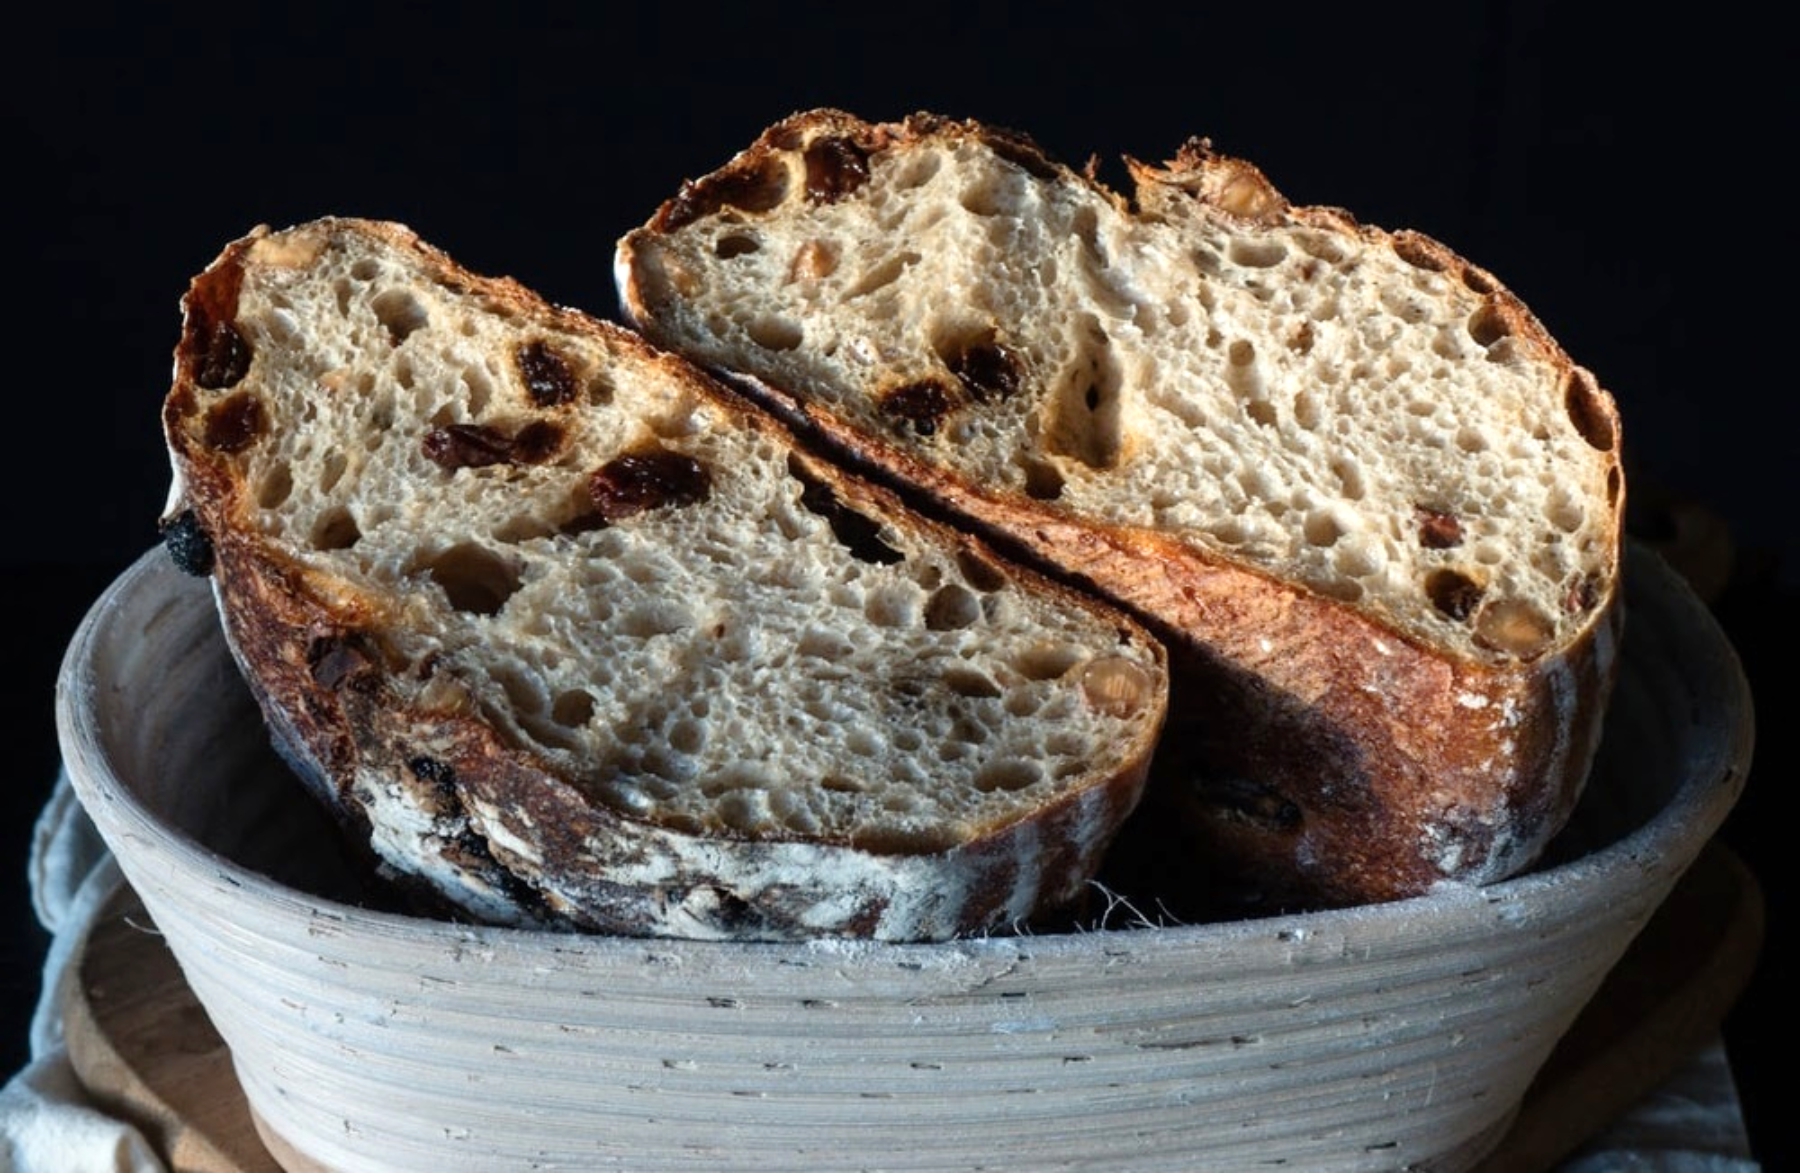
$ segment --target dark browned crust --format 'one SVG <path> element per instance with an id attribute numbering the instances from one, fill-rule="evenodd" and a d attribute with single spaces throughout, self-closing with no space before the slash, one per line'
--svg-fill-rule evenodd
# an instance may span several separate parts
<path id="1" fill-rule="evenodd" d="M 1084 891 L 1113 836 L 1140 799 L 1160 723 L 1151 723 L 1121 770 L 1018 820 L 979 829 L 968 842 L 937 850 L 812 839 L 750 840 L 725 831 L 692 832 L 631 818 L 601 804 L 537 755 L 512 743 L 469 708 L 434 709 L 410 700 L 400 681 L 452 670 L 433 664 L 406 664 L 385 645 L 388 602 L 359 595 L 282 555 L 249 524 L 251 504 L 235 448 L 208 445 L 206 419 L 212 399 L 233 389 L 200 387 L 210 337 L 235 318 L 243 267 L 265 228 L 231 244 L 192 284 L 163 421 L 180 488 L 168 517 L 190 517 L 210 540 L 212 576 L 228 642 L 267 720 L 276 746 L 313 793 L 334 811 L 354 842 L 368 848 L 371 822 L 362 789 L 374 780 L 403 789 L 413 809 L 433 817 L 444 830 L 438 859 L 512 906 L 507 920 L 627 934 L 683 934 L 760 940 L 873 933 L 888 901 L 872 880 L 865 899 L 842 901 L 845 877 L 880 877 L 912 857 L 946 886 L 942 908 L 906 936 L 940 938 L 1010 929 L 1026 892 L 1032 917 L 1064 905 Z M 932 543 L 953 545 L 979 561 L 1001 561 L 976 539 L 910 513 L 896 495 L 797 451 L 792 436 L 734 392 L 621 328 L 544 302 L 510 279 L 472 276 L 399 225 L 328 219 L 311 226 L 326 239 L 338 233 L 378 237 L 411 254 L 429 275 L 559 329 L 597 335 L 642 362 L 666 365 L 738 424 L 778 434 L 813 479 L 848 507 Z M 1107 616 L 1120 635 L 1166 663 L 1162 647 L 1134 621 L 1023 567 L 1005 573 L 1071 605 Z M 744 882 L 758 864 L 797 851 L 830 864 L 791 884 L 759 888 Z M 630 879 L 630 866 L 654 857 L 682 864 L 674 877 L 651 884 Z M 417 877 L 399 877 L 430 909 L 445 910 L 443 894 Z M 818 924 L 815 906 L 836 900 L 847 909 L 836 924 Z M 720 843 L 730 845 L 729 865 L 712 871 L 701 864 Z M 513 849 L 529 843 L 535 860 Z"/>
<path id="2" fill-rule="evenodd" d="M 1495 881 L 1530 864 L 1565 821 L 1586 779 L 1613 679 L 1622 612 L 1623 473 L 1608 480 L 1613 522 L 1610 579 L 1575 602 L 1590 609 L 1575 637 L 1538 657 L 1468 660 L 1408 638 L 1367 613 L 1201 548 L 1077 517 L 1059 505 L 972 483 L 815 403 L 738 373 L 719 373 L 852 464 L 1050 572 L 1128 607 L 1170 645 L 1175 699 L 1145 806 L 1180 813 L 1180 831 L 1147 840 L 1157 848 L 1196 855 L 1194 872 L 1211 891 L 1196 907 L 1247 911 L 1343 905 L 1417 895 L 1444 881 Z M 1582 435 L 1620 467 L 1616 405 L 1499 280 L 1421 232 L 1389 232 L 1360 224 L 1342 208 L 1292 206 L 1255 166 L 1191 138 L 1162 169 L 1126 160 L 1138 190 L 1129 203 L 1094 178 L 1037 156 L 1034 173 L 1084 188 L 1147 218 L 1188 215 L 1193 204 L 1254 224 L 1299 223 L 1388 248 L 1412 265 L 1449 272 L 1483 298 L 1482 329 L 1533 349 L 1557 368 Z M 839 110 L 796 113 L 733 160 L 732 167 L 766 167 L 768 155 L 825 134 L 850 136 L 875 151 L 970 135 L 993 146 L 997 131 L 927 115 L 872 127 Z M 621 269 L 625 315 L 657 342 L 670 346 L 627 258 Z M 661 213 L 622 242 L 670 231 Z M 1511 708 L 1518 721 L 1498 726 L 1493 718 Z"/>

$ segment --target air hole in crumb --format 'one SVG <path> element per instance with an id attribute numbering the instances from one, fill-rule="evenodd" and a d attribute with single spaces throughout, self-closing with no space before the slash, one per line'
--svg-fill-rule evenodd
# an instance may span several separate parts
<path id="1" fill-rule="evenodd" d="M 896 587 L 872 591 L 864 603 L 864 614 L 870 622 L 880 627 L 895 628 L 910 627 L 915 622 L 917 604 L 914 590 Z"/>
<path id="2" fill-rule="evenodd" d="M 1396 255 L 1409 264 L 1421 269 L 1434 272 L 1441 271 L 1446 268 L 1446 257 L 1442 247 L 1422 236 L 1408 232 L 1399 232 L 1392 238 L 1392 246 Z"/>
<path id="3" fill-rule="evenodd" d="M 646 639 L 657 636 L 671 634 L 692 626 L 693 620 L 691 615 L 683 605 L 673 600 L 661 600 L 636 607 L 621 617 L 620 629 L 625 635 L 639 639 Z"/>
<path id="4" fill-rule="evenodd" d="M 1607 479 L 1607 498 L 1609 506 L 1616 506 L 1623 486 L 1623 478 L 1620 468 L 1615 465 L 1608 470 Z"/>
<path id="5" fill-rule="evenodd" d="M 1615 443 L 1615 431 L 1610 415 L 1603 404 L 1600 391 L 1590 376 L 1576 369 L 1568 375 L 1565 390 L 1565 407 L 1571 421 L 1577 431 L 1590 446 L 1599 451 L 1610 451 Z"/>
<path id="6" fill-rule="evenodd" d="M 563 692 L 556 697 L 551 707 L 551 717 L 557 724 L 571 728 L 579 728 L 587 724 L 595 712 L 595 698 L 585 690 L 575 689 Z"/>
<path id="7" fill-rule="evenodd" d="M 258 495 L 258 503 L 261 508 L 272 509 L 281 505 L 290 495 L 293 485 L 291 467 L 286 461 L 275 464 L 264 477 L 260 485 Z"/>
<path id="8" fill-rule="evenodd" d="M 1486 450 L 1489 446 L 1485 436 L 1475 428 L 1465 426 L 1458 429 L 1455 438 L 1455 443 L 1460 450 L 1469 453 L 1478 453 Z"/>
<path id="9" fill-rule="evenodd" d="M 845 290 L 842 298 L 847 301 L 870 294 L 895 282 L 909 266 L 921 260 L 921 254 L 911 251 L 904 251 L 892 255 L 870 270 Z"/>
<path id="10" fill-rule="evenodd" d="M 800 324 L 788 318 L 770 314 L 759 314 L 746 325 L 746 332 L 756 345 L 768 350 L 783 351 L 795 349 L 804 340 L 804 331 Z"/>
<path id="11" fill-rule="evenodd" d="M 590 375 L 586 383 L 585 394 L 588 403 L 598 406 L 603 406 L 611 403 L 614 396 L 614 386 L 606 375 L 597 372 Z"/>
<path id="12" fill-rule="evenodd" d="M 1027 650 L 1016 660 L 1015 667 L 1027 680 L 1053 680 L 1062 677 L 1082 659 L 1082 652 L 1074 646 L 1043 644 Z"/>
<path id="13" fill-rule="evenodd" d="M 705 729 L 699 722 L 684 719 L 675 722 L 670 729 L 668 739 L 671 748 L 677 752 L 686 755 L 695 755 L 702 749 L 705 739 Z"/>
<path id="14" fill-rule="evenodd" d="M 528 515 L 521 515 L 509 519 L 496 526 L 491 532 L 496 541 L 510 545 L 547 537 L 556 531 L 556 527 L 545 520 Z"/>
<path id="15" fill-rule="evenodd" d="M 1235 239 L 1229 244 L 1228 253 L 1230 260 L 1239 265 L 1255 268 L 1267 268 L 1278 264 L 1287 257 L 1287 248 L 1278 240 Z"/>
<path id="16" fill-rule="evenodd" d="M 1473 614 L 1481 599 L 1484 589 L 1466 574 L 1450 569 L 1440 569 L 1432 572 L 1425 578 L 1424 589 L 1433 606 L 1442 614 L 1455 621 L 1463 621 Z"/>
<path id="17" fill-rule="evenodd" d="M 509 561 L 484 547 L 473 543 L 460 543 L 432 556 L 427 563 L 428 574 L 445 592 L 451 606 L 461 612 L 488 615 L 497 614 L 519 587 L 518 573 Z"/>
<path id="18" fill-rule="evenodd" d="M 1306 517 L 1303 528 L 1304 537 L 1309 545 L 1322 548 L 1333 546 L 1346 531 L 1337 517 L 1330 510 L 1314 510 Z"/>
<path id="19" fill-rule="evenodd" d="M 946 687 L 952 692 L 967 698 L 990 698 L 999 697 L 1002 691 L 996 683 L 984 673 L 972 668 L 953 665 L 944 671 L 943 678 Z"/>
<path id="20" fill-rule="evenodd" d="M 1042 777 L 1042 771 L 1038 764 L 1026 760 L 1008 759 L 986 764 L 974 777 L 974 786 L 982 792 L 1013 792 L 1025 789 L 1038 782 Z"/>
<path id="21" fill-rule="evenodd" d="M 716 256 L 722 259 L 729 259 L 757 252 L 761 247 L 761 242 L 753 236 L 741 233 L 733 233 L 721 237 L 715 244 L 714 249 Z"/>
<path id="22" fill-rule="evenodd" d="M 375 260 L 368 258 L 356 260 L 351 269 L 351 277 L 361 281 L 370 281 L 380 273 L 379 265 Z"/>
<path id="23" fill-rule="evenodd" d="M 1496 301 L 1490 299 L 1484 301 L 1468 319 L 1467 328 L 1475 344 L 1487 348 L 1511 334 L 1511 326 Z"/>
<path id="24" fill-rule="evenodd" d="M 1496 292 L 1497 287 L 1493 280 L 1486 274 L 1472 267 L 1465 266 L 1461 269 L 1459 276 L 1465 287 L 1478 294 L 1486 295 Z"/>
<path id="25" fill-rule="evenodd" d="M 394 345 L 401 345 L 413 332 L 427 325 L 428 315 L 424 306 L 408 290 L 396 288 L 382 291 L 371 299 L 370 306 L 378 320 L 387 331 Z"/>
<path id="26" fill-rule="evenodd" d="M 948 584 L 933 593 L 926 605 L 924 615 L 927 628 L 934 631 L 956 630 L 971 626 L 980 619 L 982 614 L 980 601 L 971 591 L 957 584 Z"/>
<path id="27" fill-rule="evenodd" d="M 1273 403 L 1267 400 L 1255 399 L 1247 402 L 1245 406 L 1247 414 L 1257 424 L 1264 427 L 1274 427 L 1278 422 L 1278 413 Z"/>
<path id="28" fill-rule="evenodd" d="M 1152 695 L 1153 681 L 1149 673 L 1139 665 L 1123 657 L 1109 656 L 1096 659 L 1083 668 L 1080 679 L 1083 695 L 1090 707 L 1096 711 L 1117 718 L 1129 718 L 1141 710 Z"/>
<path id="29" fill-rule="evenodd" d="M 795 253 L 788 269 L 788 281 L 816 282 L 830 276 L 836 270 L 839 260 L 839 251 L 837 246 L 828 240 L 812 239 L 804 243 Z"/>
<path id="30" fill-rule="evenodd" d="M 941 165 L 941 158 L 934 150 L 907 153 L 903 162 L 891 176 L 891 184 L 897 191 L 921 187 L 937 174 Z"/>
<path id="31" fill-rule="evenodd" d="M 827 792 L 843 794 L 860 794 L 864 789 L 859 783 L 854 780 L 841 775 L 829 774 L 821 778 L 820 787 Z"/>
<path id="32" fill-rule="evenodd" d="M 1360 500 L 1365 496 L 1366 486 L 1359 466 L 1352 460 L 1346 457 L 1338 457 L 1331 462 L 1331 470 L 1339 482 L 1343 496 L 1352 501 Z"/>
<path id="33" fill-rule="evenodd" d="M 467 389 L 466 402 L 468 415 L 472 418 L 479 418 L 491 400 L 494 390 L 494 384 L 487 371 L 482 367 L 471 366 L 463 369 L 461 378 Z"/>
<path id="34" fill-rule="evenodd" d="M 970 586 L 980 592 L 996 592 L 1007 586 L 1008 580 L 1004 572 L 992 563 L 969 549 L 960 549 L 956 553 L 957 566 Z"/>
<path id="35" fill-rule="evenodd" d="M 1020 460 L 1025 478 L 1025 493 L 1035 500 L 1050 501 L 1060 497 L 1065 487 L 1065 480 L 1060 470 L 1051 461 L 1024 455 Z"/>
<path id="36" fill-rule="evenodd" d="M 1083 317 L 1080 347 L 1069 366 L 1063 371 L 1043 416 L 1043 443 L 1051 453 L 1074 458 L 1093 469 L 1112 469 L 1120 463 L 1127 446 L 1122 390 L 1123 372 L 1107 332 L 1092 315 Z"/>
<path id="37" fill-rule="evenodd" d="M 1475 642 L 1482 647 L 1527 659 L 1542 652 L 1553 636 L 1555 626 L 1532 602 L 1519 599 L 1498 599 L 1483 606 L 1475 622 Z"/>
<path id="38" fill-rule="evenodd" d="M 1304 389 L 1296 392 L 1293 403 L 1294 418 L 1297 425 L 1307 431 L 1314 431 L 1320 424 L 1320 413 L 1316 399 Z"/>
<path id="39" fill-rule="evenodd" d="M 1564 487 L 1557 487 L 1551 493 L 1546 509 L 1547 518 L 1559 529 L 1567 533 L 1572 533 L 1579 529 L 1585 519 L 1585 514 L 1581 501 Z"/>
<path id="40" fill-rule="evenodd" d="M 850 656 L 854 650 L 854 646 L 844 634 L 817 628 L 809 628 L 796 643 L 795 650 L 799 656 L 816 658 L 830 662 L 836 662 Z"/>
<path id="41" fill-rule="evenodd" d="M 313 548 L 323 551 L 348 549 L 356 544 L 363 535 L 354 517 L 347 508 L 340 506 L 327 511 L 316 520 L 310 532 L 309 541 Z"/>
<path id="42" fill-rule="evenodd" d="M 341 450 L 328 453 L 321 468 L 318 488 L 321 493 L 328 494 L 336 487 L 347 467 L 347 458 Z"/>

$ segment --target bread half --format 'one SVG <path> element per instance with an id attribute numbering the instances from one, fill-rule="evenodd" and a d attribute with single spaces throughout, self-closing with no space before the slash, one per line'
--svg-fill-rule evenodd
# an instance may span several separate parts
<path id="1" fill-rule="evenodd" d="M 1161 645 L 1125 615 L 1002 561 L 978 541 L 907 511 L 896 498 L 802 452 L 785 430 L 695 369 L 618 327 L 548 304 L 514 281 L 475 276 L 398 224 L 328 219 L 236 240 L 191 284 L 164 419 L 176 479 L 163 527 L 171 554 L 189 571 L 211 576 L 230 643 L 288 759 L 393 875 L 463 914 L 486 921 L 731 940 L 847 936 L 919 941 L 1008 928 L 1079 894 L 1138 797 L 1166 709 L 1167 669 Z"/>
<path id="2" fill-rule="evenodd" d="M 1133 610 L 1170 643 L 1177 676 L 1168 743 L 1150 795 L 1191 815 L 1200 854 L 1247 899 L 1268 904 L 1342 904 L 1416 894 L 1442 882 L 1492 882 L 1529 864 L 1566 819 L 1586 776 L 1611 682 L 1620 611 L 1621 425 L 1611 398 L 1494 276 L 1419 233 L 1378 231 L 1336 208 L 1292 206 L 1254 166 L 1193 140 L 1161 168 L 1127 160 L 1136 189 L 1127 197 L 1054 161 L 1021 134 L 925 114 L 884 125 L 821 109 L 780 122 L 716 171 L 684 186 L 616 248 L 616 274 L 625 316 L 653 339 L 723 374 L 850 459 Z"/>

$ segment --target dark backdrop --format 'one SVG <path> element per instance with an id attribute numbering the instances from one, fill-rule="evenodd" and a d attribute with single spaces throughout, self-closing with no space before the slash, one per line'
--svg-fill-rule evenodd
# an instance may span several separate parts
<path id="1" fill-rule="evenodd" d="M 1695 502 L 1736 540 L 1730 585 L 1716 603 L 1758 686 L 1765 722 L 1748 794 L 1727 832 L 1770 893 L 1772 943 L 1790 933 L 1772 793 L 1790 782 L 1794 753 L 1771 690 L 1793 644 L 1795 553 L 1792 319 L 1781 282 L 1794 253 L 1784 155 L 1794 134 L 1792 55 L 1775 29 L 1727 4 L 1684 10 L 1681 20 L 1601 15 L 1598 5 L 1481 1 L 1387 6 L 1199 5 L 1179 14 L 1126 5 L 904 5 L 733 8 L 549 6 L 506 17 L 493 5 L 297 6 L 293 15 L 52 4 L 9 34 L 3 66 L 8 266 L 5 542 L 0 543 L 9 643 L 22 649 L 8 674 L 7 743 L 25 751 L 6 785 L 0 873 L 0 1073 L 18 1067 L 44 939 L 29 916 L 23 885 L 29 826 L 56 769 L 50 697 L 58 655 L 88 601 L 153 539 L 167 479 L 157 420 L 186 280 L 246 229 L 337 212 L 403 220 L 473 269 L 511 274 L 552 298 L 611 316 L 610 244 L 687 178 L 714 167 L 775 119 L 802 107 L 833 104 L 875 119 L 925 109 L 1019 127 L 1062 158 L 1165 157 L 1191 133 L 1255 161 L 1295 201 L 1343 205 L 1370 223 L 1428 231 L 1497 273 L 1617 396 L 1625 418 L 1635 529 L 1668 535 L 1661 495 Z M 1774 993 L 1793 975 L 1780 946 L 1768 946 L 1758 980 L 1728 1027 L 1759 1153 L 1773 1167 L 1795 1152 L 1772 1107 L 1771 1066 L 1793 1039 Z"/>

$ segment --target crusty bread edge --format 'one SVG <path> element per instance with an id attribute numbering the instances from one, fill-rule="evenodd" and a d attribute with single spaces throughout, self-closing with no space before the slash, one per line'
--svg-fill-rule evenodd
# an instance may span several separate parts
<path id="1" fill-rule="evenodd" d="M 981 829 L 971 841 L 944 851 L 883 851 L 848 843 L 733 840 L 675 831 L 597 807 L 533 753 L 509 744 L 471 714 L 435 713 L 404 703 L 386 683 L 380 605 L 267 550 L 243 523 L 252 504 L 185 423 L 201 393 L 194 374 L 211 324 L 234 319 L 236 293 L 249 248 L 269 232 L 261 227 L 230 246 L 190 286 L 164 419 L 175 477 L 165 524 L 192 512 L 210 547 L 210 572 L 227 640 L 265 714 L 278 748 L 306 785 L 400 874 L 425 874 L 429 889 L 483 920 L 562 925 L 622 934 L 772 940 L 843 936 L 893 940 L 932 940 L 1009 928 L 1080 894 L 1141 794 L 1161 722 L 1146 722 L 1118 768 L 1018 821 Z M 328 230 L 366 233 L 416 256 L 423 272 L 567 329 L 595 332 L 647 362 L 664 364 L 743 426 L 770 430 L 803 453 L 787 431 L 697 369 L 619 327 L 544 301 L 515 281 L 472 275 L 401 225 L 327 218 Z M 934 538 L 1001 563 L 973 537 L 905 513 L 897 497 L 813 459 L 807 466 L 848 503 L 915 524 Z M 1167 667 L 1162 645 L 1130 618 L 1021 567 L 1006 573 L 1106 620 Z M 390 842 L 396 818 L 415 843 Z"/>
<path id="2" fill-rule="evenodd" d="M 1150 799 L 1194 817 L 1213 883 L 1239 885 L 1264 905 L 1342 905 L 1414 895 L 1443 883 L 1489 883 L 1529 866 L 1567 819 L 1586 781 L 1613 681 L 1624 617 L 1622 583 L 1623 477 L 1612 480 L 1611 576 L 1583 625 L 1558 647 L 1532 659 L 1477 661 L 1432 650 L 1367 613 L 1216 553 L 1150 533 L 1076 519 L 1055 503 L 1024 499 L 968 482 L 850 424 L 828 409 L 737 371 L 713 370 L 805 435 L 816 436 L 841 458 L 1055 574 L 1129 608 L 1170 645 L 1177 689 Z M 1412 263 L 1455 272 L 1505 319 L 1509 330 L 1592 393 L 1585 404 L 1616 459 L 1620 427 L 1615 405 L 1498 279 L 1424 234 L 1362 226 L 1344 209 L 1290 205 L 1253 164 L 1223 155 L 1196 138 L 1161 170 L 1128 159 L 1142 201 L 1181 193 L 1249 223 L 1288 219 L 1402 250 Z M 661 347 L 679 344 L 659 328 L 632 259 L 639 244 L 702 212 L 719 177 L 752 172 L 768 154 L 825 134 L 844 135 L 872 150 L 944 137 L 973 136 L 1040 176 L 1077 184 L 1122 207 L 1126 201 L 1093 178 L 1054 162 L 1025 135 L 927 114 L 875 126 L 841 110 L 800 111 L 770 128 L 715 172 L 691 183 L 615 245 L 614 270 L 623 318 Z"/>

